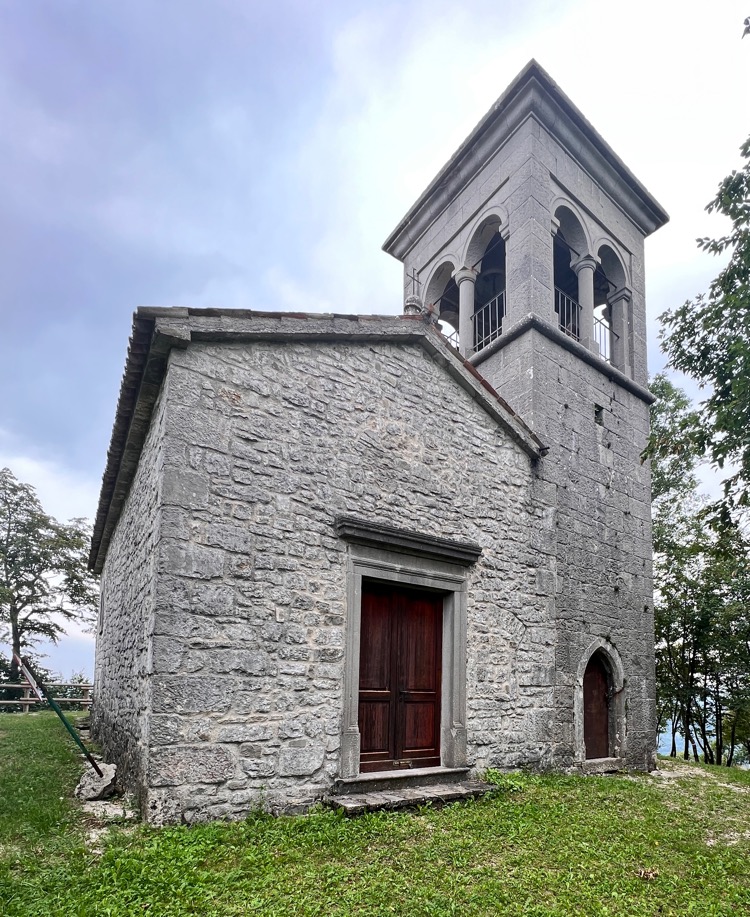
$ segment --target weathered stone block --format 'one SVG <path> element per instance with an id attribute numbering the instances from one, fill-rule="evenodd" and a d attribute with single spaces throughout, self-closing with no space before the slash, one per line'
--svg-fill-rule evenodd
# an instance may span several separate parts
<path id="1" fill-rule="evenodd" d="M 162 492 L 162 499 L 165 504 L 170 504 L 191 509 L 204 507 L 207 503 L 209 493 L 208 480 L 206 476 L 197 472 L 188 472 L 183 469 L 174 467 L 168 467 L 163 475 Z"/>
<path id="2" fill-rule="evenodd" d="M 234 601 L 235 597 L 234 590 L 229 585 L 205 584 L 200 583 L 194 587 L 191 606 L 195 612 L 210 616 L 227 616 L 231 614 L 234 608 Z"/>
<path id="3" fill-rule="evenodd" d="M 219 742 L 250 743 L 264 742 L 275 737 L 275 730 L 272 725 L 265 723 L 255 723 L 241 724 L 237 724 L 227 725 L 220 728 L 217 738 Z"/>
<path id="4" fill-rule="evenodd" d="M 230 708 L 236 684 L 232 679 L 217 677 L 209 679 L 199 676 L 167 676 L 153 676 L 152 710 L 156 713 L 187 713 L 220 712 Z"/>
<path id="5" fill-rule="evenodd" d="M 308 776 L 320 769 L 325 758 L 325 746 L 315 745 L 299 748 L 282 748 L 279 754 L 278 772 L 280 776 Z"/>
<path id="6" fill-rule="evenodd" d="M 234 772 L 234 762 L 227 749 L 220 746 L 210 745 L 206 746 L 174 746 L 151 749 L 149 757 L 149 773 L 150 785 L 155 787 L 168 786 L 178 786 L 205 783 L 220 783 L 230 778 Z"/>
<path id="7" fill-rule="evenodd" d="M 213 721 L 209 718 L 198 718 L 169 714 L 153 714 L 150 719 L 149 737 L 152 745 L 190 744 L 208 741 L 212 733 Z"/>

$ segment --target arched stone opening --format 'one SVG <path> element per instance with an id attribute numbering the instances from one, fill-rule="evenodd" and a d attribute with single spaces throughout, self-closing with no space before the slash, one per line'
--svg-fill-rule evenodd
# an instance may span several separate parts
<path id="1" fill-rule="evenodd" d="M 459 309 L 459 293 L 457 284 L 453 276 L 456 267 L 448 260 L 439 266 L 428 282 L 425 294 L 425 303 L 434 307 L 441 330 L 454 345 L 458 343 Z"/>
<path id="2" fill-rule="evenodd" d="M 500 217 L 490 216 L 482 223 L 473 237 L 468 250 L 467 262 L 477 274 L 474 284 L 472 349 L 476 352 L 484 348 L 502 333 L 502 324 L 506 309 L 505 299 L 506 281 L 506 254 L 505 241 L 500 231 Z"/>
<path id="3" fill-rule="evenodd" d="M 631 298 L 627 283 L 626 271 L 618 255 L 609 244 L 601 244 L 598 251 L 599 263 L 594 278 L 594 330 L 601 357 L 626 372 L 628 362 L 629 342 L 631 331 Z"/>
<path id="4" fill-rule="evenodd" d="M 553 247 L 554 305 L 560 329 L 566 334 L 576 340 L 581 340 L 581 304 L 579 274 L 573 267 L 588 255 L 588 242 L 581 222 L 569 207 L 560 204 L 555 211 L 555 229 Z"/>
<path id="5" fill-rule="evenodd" d="M 621 660 L 615 648 L 605 640 L 598 639 L 589 648 L 582 658 L 578 670 L 575 697 L 576 758 L 584 768 L 591 762 L 611 762 L 623 758 L 625 753 L 625 686 Z"/>
<path id="6" fill-rule="evenodd" d="M 587 760 L 610 757 L 610 699 L 611 689 L 609 671 L 602 654 L 599 650 L 590 658 L 584 673 L 583 683 L 584 739 L 585 756 Z"/>

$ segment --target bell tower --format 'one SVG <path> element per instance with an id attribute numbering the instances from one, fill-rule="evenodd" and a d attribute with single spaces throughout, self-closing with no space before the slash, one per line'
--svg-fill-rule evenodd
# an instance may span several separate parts
<path id="1" fill-rule="evenodd" d="M 536 61 L 530 61 L 388 237 L 383 249 L 404 263 L 405 293 L 418 284 L 424 306 L 435 313 L 450 341 L 546 444 L 548 452 L 537 464 L 533 498 L 540 507 L 537 545 L 538 590 L 547 596 L 555 626 L 553 765 L 588 770 L 649 766 L 655 752 L 655 693 L 651 567 L 650 474 L 640 457 L 648 437 L 651 396 L 647 389 L 644 239 L 669 220 L 667 214 Z"/>

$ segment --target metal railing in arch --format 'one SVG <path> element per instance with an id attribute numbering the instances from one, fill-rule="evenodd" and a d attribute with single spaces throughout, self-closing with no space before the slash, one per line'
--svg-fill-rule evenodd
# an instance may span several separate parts
<path id="1" fill-rule="evenodd" d="M 502 322 L 505 315 L 505 294 L 503 290 L 477 310 L 472 317 L 474 344 L 474 351 L 481 350 L 502 334 Z"/>

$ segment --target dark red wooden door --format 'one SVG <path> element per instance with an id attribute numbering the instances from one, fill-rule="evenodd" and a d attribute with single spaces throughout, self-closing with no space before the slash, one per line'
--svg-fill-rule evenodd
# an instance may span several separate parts
<path id="1" fill-rule="evenodd" d="M 359 690 L 360 770 L 373 771 L 412 767 L 440 765 L 440 722 L 442 634 L 442 596 L 375 584 L 364 584 L 362 599 Z"/>
<path id="2" fill-rule="evenodd" d="M 603 661 L 595 654 L 589 662 L 584 675 L 583 686 L 584 708 L 584 739 L 587 759 L 609 757 L 609 680 Z"/>

